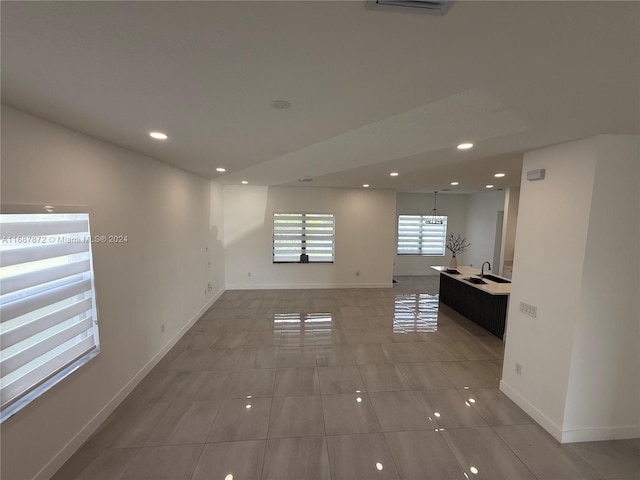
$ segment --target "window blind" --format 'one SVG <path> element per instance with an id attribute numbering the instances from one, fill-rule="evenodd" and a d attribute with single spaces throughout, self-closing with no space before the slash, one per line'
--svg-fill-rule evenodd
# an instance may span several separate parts
<path id="1" fill-rule="evenodd" d="M 273 213 L 273 263 L 299 263 L 301 254 L 309 255 L 309 262 L 322 262 L 329 263 L 334 261 L 334 214 L 298 213 Z"/>
<path id="2" fill-rule="evenodd" d="M 398 234 L 397 255 L 419 255 L 444 256 L 447 227 L 447 217 L 442 217 L 442 224 L 430 224 L 425 222 L 427 216 L 417 215 L 399 215 L 398 224 Z"/>
<path id="3" fill-rule="evenodd" d="M 1 415 L 2 421 L 100 351 L 93 279 L 89 217 L 87 213 L 4 214 L 0 215 L 0 383 Z"/>

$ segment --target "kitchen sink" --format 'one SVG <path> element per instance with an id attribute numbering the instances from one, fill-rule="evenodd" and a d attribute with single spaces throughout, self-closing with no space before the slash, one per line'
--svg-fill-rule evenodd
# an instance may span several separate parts
<path id="1" fill-rule="evenodd" d="M 466 278 L 465 280 L 475 284 L 485 284 L 488 282 L 486 282 L 480 278 L 474 277 L 468 277 L 470 278 Z"/>
<path id="2" fill-rule="evenodd" d="M 497 283 L 512 283 L 509 280 L 489 274 L 485 274 L 483 278 L 490 280 Z"/>

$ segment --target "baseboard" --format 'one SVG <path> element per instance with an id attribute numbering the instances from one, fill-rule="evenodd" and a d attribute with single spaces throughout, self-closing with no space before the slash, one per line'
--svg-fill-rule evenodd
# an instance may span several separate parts
<path id="1" fill-rule="evenodd" d="M 33 480 L 49 480 L 62 466 L 89 438 L 106 419 L 151 370 L 178 341 L 215 302 L 225 292 L 224 288 L 212 296 L 207 302 L 167 343 L 158 353 L 151 358 L 121 390 L 88 422 L 33 478 Z"/>
<path id="2" fill-rule="evenodd" d="M 275 284 L 271 283 L 267 284 L 227 284 L 227 290 L 258 290 L 267 289 L 271 290 L 284 289 L 339 289 L 362 288 L 391 288 L 393 285 L 392 281 L 387 283 L 363 283 L 341 284 Z"/>
<path id="3" fill-rule="evenodd" d="M 640 425 L 638 426 L 606 427 L 602 427 L 582 429 L 564 430 L 562 434 L 562 439 L 561 443 L 571 443 L 597 441 L 615 440 L 619 440 L 636 438 L 640 438 Z"/>
<path id="4" fill-rule="evenodd" d="M 557 440 L 560 442 L 562 441 L 562 428 L 558 425 L 532 404 L 514 389 L 502 380 L 500 382 L 499 389 L 531 417 L 537 423 Z"/>
<path id="5" fill-rule="evenodd" d="M 551 420 L 509 385 L 502 380 L 500 383 L 500 390 L 504 393 L 530 416 L 543 428 L 561 443 L 572 443 L 593 441 L 614 440 L 618 440 L 634 438 L 640 438 L 640 425 L 632 426 L 612 426 L 578 429 L 564 429 Z"/>

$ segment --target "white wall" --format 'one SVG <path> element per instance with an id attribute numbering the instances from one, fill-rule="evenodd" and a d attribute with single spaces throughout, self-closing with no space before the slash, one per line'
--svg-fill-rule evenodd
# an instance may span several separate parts
<path id="1" fill-rule="evenodd" d="M 467 237 L 471 245 L 465 255 L 466 264 L 472 265 L 479 269 L 484 261 L 490 261 L 494 270 L 498 274 L 498 265 L 494 266 L 494 248 L 496 244 L 496 229 L 498 212 L 503 210 L 504 206 L 504 191 L 493 191 L 491 192 L 484 192 L 467 196 L 467 212 L 465 229 Z"/>
<path id="2" fill-rule="evenodd" d="M 505 194 L 502 190 L 472 194 L 442 194 L 438 196 L 438 210 L 443 215 L 447 215 L 447 233 L 459 234 L 465 237 L 471 245 L 466 252 L 458 256 L 458 265 L 472 265 L 479 269 L 484 261 L 490 261 L 495 272 L 499 270 L 499 266 L 494 266 L 494 248 L 496 244 L 496 232 L 498 212 L 504 210 Z M 433 265 L 448 265 L 451 259 L 451 254 L 447 251 L 445 256 L 401 256 L 395 255 L 394 270 L 394 275 L 438 275 L 435 271 L 429 268 Z M 397 215 L 424 215 L 429 213 L 433 207 L 433 194 L 398 193 L 396 208 L 396 231 L 397 229 Z M 503 236 L 503 232 L 499 231 L 498 235 Z"/>
<path id="3" fill-rule="evenodd" d="M 574 332 L 579 313 L 577 302 L 579 298 L 597 153 L 594 138 L 528 153 L 524 157 L 514 261 L 514 268 L 506 333 L 507 337 L 501 388 L 555 437 L 561 438 Z M 546 178 L 542 181 L 529 182 L 525 180 L 526 170 L 546 168 Z M 537 318 L 533 319 L 519 312 L 519 301 L 537 306 Z M 514 373 L 515 362 L 522 364 L 522 376 Z"/>
<path id="4" fill-rule="evenodd" d="M 127 244 L 97 244 L 93 245 L 97 305 L 99 310 L 101 354 L 2 424 L 2 478 L 14 480 L 49 478 L 89 435 L 193 321 L 198 318 L 224 288 L 224 255 L 217 228 L 221 214 L 220 195 L 209 195 L 217 190 L 209 181 L 132 152 L 80 134 L 3 106 L 2 111 L 2 160 L 1 199 L 3 203 L 86 205 L 90 207 L 92 234 L 128 235 Z M 213 292 L 203 293 L 210 282 Z"/>
<path id="5" fill-rule="evenodd" d="M 434 194 L 398 193 L 396 204 L 396 217 L 394 221 L 394 275 L 437 275 L 438 273 L 429 267 L 433 265 L 449 265 L 451 254 L 447 251 L 445 256 L 399 256 L 395 254 L 397 238 L 397 215 L 428 215 L 433 208 Z M 439 194 L 437 200 L 437 208 L 440 213 L 447 216 L 447 232 L 465 236 L 468 204 L 467 195 L 447 194 Z M 462 265 L 469 264 L 464 253 L 458 257 L 458 263 Z"/>
<path id="6" fill-rule="evenodd" d="M 638 317 L 638 231 L 637 216 L 633 210 L 638 204 L 638 137 L 594 137 L 525 154 L 517 228 L 512 289 L 508 316 L 506 349 L 501 389 L 560 441 L 594 440 L 638 435 Z M 526 170 L 546 168 L 546 178 L 542 181 L 529 182 L 525 180 Z M 520 300 L 537 306 L 537 318 L 531 318 L 519 312 Z M 522 364 L 522 376 L 514 373 L 515 362 Z M 624 250 L 622 264 L 630 258 L 629 266 L 620 266 L 620 249 Z"/>
<path id="7" fill-rule="evenodd" d="M 502 236 L 502 240 L 500 262 L 498 274 L 502 275 L 502 269 L 505 262 L 513 262 L 518 212 L 520 189 L 519 187 L 510 187 L 505 191 L 504 200 L 504 222 Z"/>
<path id="8" fill-rule="evenodd" d="M 209 255 L 207 267 L 214 276 L 214 292 L 222 292 L 225 287 L 225 255 L 223 241 L 224 243 L 224 220 L 223 197 L 223 188 L 221 184 L 212 181 L 210 182 L 209 209 L 209 221 L 210 239 L 207 250 Z"/>
<path id="9" fill-rule="evenodd" d="M 224 241 L 226 257 L 226 280 L 228 289 L 275 288 L 390 287 L 392 283 L 395 234 L 395 192 L 370 189 L 338 189 L 307 187 L 265 187 L 242 185 L 238 186 L 224 186 Z M 272 264 L 272 216 L 274 212 L 335 213 L 335 260 L 333 264 Z"/>
<path id="10" fill-rule="evenodd" d="M 599 136 L 597 140 L 598 157 L 592 200 L 579 306 L 581 310 L 574 341 L 563 431 L 563 439 L 567 441 L 580 441 L 596 439 L 636 437 L 640 435 L 640 312 L 637 292 L 640 284 L 638 267 L 639 227 L 637 216 L 639 190 L 640 136 Z"/>

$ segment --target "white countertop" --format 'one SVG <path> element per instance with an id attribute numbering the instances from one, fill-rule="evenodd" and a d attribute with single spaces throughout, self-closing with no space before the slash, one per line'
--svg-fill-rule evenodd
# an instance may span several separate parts
<path id="1" fill-rule="evenodd" d="M 447 266 L 431 266 L 431 268 L 454 279 L 483 291 L 492 295 L 509 295 L 510 291 L 511 283 L 500 283 L 494 282 L 486 278 L 483 279 L 487 284 L 475 284 L 465 280 L 467 278 L 480 275 L 481 271 L 475 268 L 466 266 L 459 266 L 455 269 L 461 274 L 450 274 L 445 271 L 450 268 Z M 486 272 L 492 275 L 494 274 L 490 272 Z M 493 275 L 502 278 L 504 278 L 497 275 Z"/>

